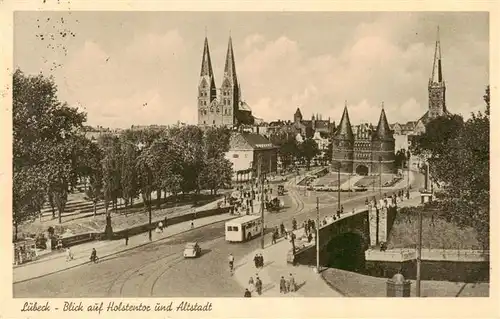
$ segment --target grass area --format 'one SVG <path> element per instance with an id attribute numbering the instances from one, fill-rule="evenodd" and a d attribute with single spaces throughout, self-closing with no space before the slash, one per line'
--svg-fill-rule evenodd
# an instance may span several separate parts
<path id="1" fill-rule="evenodd" d="M 386 286 L 387 279 L 368 276 L 356 273 L 333 268 L 330 268 L 323 271 L 322 276 L 327 283 L 346 296 L 353 297 L 387 297 Z M 475 283 L 470 284 L 441 281 L 421 281 L 421 296 L 426 297 L 489 297 L 489 283 Z M 415 281 L 411 281 L 411 296 L 415 298 Z"/>
<path id="2" fill-rule="evenodd" d="M 328 174 L 316 180 L 315 185 L 334 186 L 338 186 L 338 175 L 335 173 L 328 173 Z M 347 181 L 349 178 L 349 176 L 345 174 L 341 174 L 340 177 L 340 185 Z"/>
<path id="3" fill-rule="evenodd" d="M 36 234 L 45 232 L 49 226 L 55 227 L 55 234 L 62 234 L 68 231 L 75 235 L 90 232 L 101 232 L 105 230 L 106 220 L 105 214 L 101 213 L 94 217 L 93 214 L 83 214 L 69 218 L 63 218 L 63 222 L 59 224 L 57 219 L 46 220 L 41 222 L 37 219 L 32 222 L 20 225 L 19 230 L 19 238 L 24 234 Z M 149 215 L 145 210 L 141 202 L 134 207 L 125 209 L 121 209 L 115 212 L 111 209 L 112 225 L 115 231 L 149 222 Z M 153 220 L 165 217 L 171 218 L 185 213 L 193 207 L 193 199 L 189 196 L 185 196 L 185 198 L 180 200 L 176 205 L 170 201 L 162 204 L 158 210 L 154 202 L 152 209 L 152 218 Z M 200 206 L 216 200 L 216 196 L 200 195 L 197 206 Z"/>
<path id="4" fill-rule="evenodd" d="M 373 185 L 377 188 L 380 184 L 380 176 L 376 175 L 377 176 L 366 176 L 361 179 L 354 184 L 354 186 L 359 186 L 372 187 Z M 382 186 L 386 185 L 386 183 L 390 183 L 394 179 L 394 175 L 390 174 L 382 174 L 381 183 Z M 388 185 L 391 186 L 393 185 Z"/>
<path id="5" fill-rule="evenodd" d="M 427 210 L 422 207 L 415 207 L 417 208 L 402 209 L 398 212 L 389 236 L 388 245 L 388 249 L 397 248 L 414 248 L 418 237 L 418 222 L 417 209 L 423 209 L 422 228 L 422 247 L 432 249 L 467 249 L 482 250 L 481 246 L 477 239 L 477 235 L 474 229 L 467 227 L 461 228 L 437 216 L 436 211 L 433 218 L 433 211 Z"/>

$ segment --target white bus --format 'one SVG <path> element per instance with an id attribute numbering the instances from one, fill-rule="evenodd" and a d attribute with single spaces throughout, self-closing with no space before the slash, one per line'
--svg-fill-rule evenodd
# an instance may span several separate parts
<path id="1" fill-rule="evenodd" d="M 233 242 L 241 242 L 249 240 L 254 237 L 260 234 L 263 226 L 262 219 L 260 215 L 247 215 L 225 222 L 225 237 L 226 241 Z"/>

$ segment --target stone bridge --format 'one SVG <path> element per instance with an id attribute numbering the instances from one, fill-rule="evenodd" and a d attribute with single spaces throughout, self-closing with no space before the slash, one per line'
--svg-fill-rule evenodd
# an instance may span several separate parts
<path id="1" fill-rule="evenodd" d="M 365 251 L 370 247 L 376 246 L 383 242 L 387 242 L 389 232 L 396 216 L 397 208 L 389 198 L 387 205 L 383 200 L 378 203 L 372 203 L 366 208 L 358 210 L 353 213 L 345 213 L 341 218 L 320 227 L 319 234 L 320 258 L 320 265 L 355 271 L 364 268 L 364 261 Z M 315 239 L 309 244 L 302 235 L 297 237 L 295 254 L 290 250 L 287 256 L 288 263 L 307 265 L 316 265 L 316 250 Z"/>

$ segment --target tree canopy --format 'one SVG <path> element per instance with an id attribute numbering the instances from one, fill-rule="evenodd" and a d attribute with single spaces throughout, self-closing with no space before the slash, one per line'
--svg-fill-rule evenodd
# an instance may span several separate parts
<path id="1" fill-rule="evenodd" d="M 490 130 L 489 107 L 489 87 L 487 87 L 484 97 L 486 108 L 485 113 L 479 112 L 475 114 L 471 114 L 471 118 L 464 122 L 461 116 L 440 117 L 426 124 L 426 132 L 416 139 L 413 151 L 414 154 L 423 156 L 428 160 L 430 172 L 433 179 L 439 183 L 440 189 L 436 194 L 439 199 L 438 203 L 446 217 L 460 225 L 474 227 L 477 231 L 484 248 L 489 247 L 489 134 Z"/>

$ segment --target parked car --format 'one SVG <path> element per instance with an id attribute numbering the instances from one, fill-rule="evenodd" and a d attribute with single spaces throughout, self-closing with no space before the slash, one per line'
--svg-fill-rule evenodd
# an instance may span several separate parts
<path id="1" fill-rule="evenodd" d="M 188 242 L 190 243 L 186 243 L 183 254 L 184 256 L 184 258 L 195 258 L 200 256 L 201 254 L 201 249 L 197 242 Z"/>

